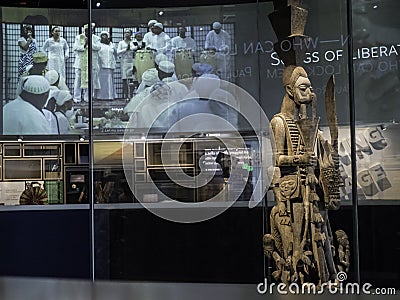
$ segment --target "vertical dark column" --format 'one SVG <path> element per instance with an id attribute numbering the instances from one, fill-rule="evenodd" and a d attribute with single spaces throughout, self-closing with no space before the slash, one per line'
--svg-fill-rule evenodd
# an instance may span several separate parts
<path id="1" fill-rule="evenodd" d="M 351 150 L 351 160 L 352 194 L 353 216 L 353 247 L 354 257 L 354 266 L 355 280 L 360 284 L 359 241 L 358 212 L 357 178 L 357 169 L 356 165 L 357 161 L 356 151 L 355 120 L 355 109 L 354 86 L 354 78 L 353 55 L 352 19 L 352 0 L 347 0 L 347 29 L 349 37 L 348 40 L 348 50 L 349 88 L 350 122 Z"/>
<path id="2" fill-rule="evenodd" d="M 88 3 L 88 28 L 90 28 L 90 32 L 88 36 L 88 72 L 89 70 L 88 90 L 89 96 L 88 94 L 89 127 L 89 137 L 88 135 L 89 143 L 89 189 L 90 217 L 90 227 L 91 253 L 90 258 L 91 262 L 90 264 L 91 268 L 90 273 L 92 282 L 95 278 L 95 226 L 94 203 L 94 198 L 93 167 L 94 163 L 93 152 L 93 128 L 92 124 L 93 112 L 93 86 L 92 81 L 93 77 L 92 70 L 92 1 L 90 0 Z"/>
<path id="3" fill-rule="evenodd" d="M 2 9 L 0 6 L 0 38 L 1 36 L 0 49 L 1 56 L 2 58 L 0 60 L 0 74 L 6 74 L 4 73 L 3 58 L 3 43 L 4 39 L 2 38 L 3 36 L 2 16 Z M 0 126 L 0 135 L 4 134 L 3 133 L 3 101 L 4 97 L 3 88 L 3 80 L 4 79 L 0 80 Z"/>

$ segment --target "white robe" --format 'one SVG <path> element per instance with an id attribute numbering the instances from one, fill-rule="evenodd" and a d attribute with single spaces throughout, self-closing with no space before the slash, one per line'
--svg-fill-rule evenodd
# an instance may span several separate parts
<path id="1" fill-rule="evenodd" d="M 96 89 L 95 98 L 100 99 L 114 99 L 117 97 L 116 92 L 114 85 L 114 70 L 116 66 L 116 49 L 111 41 L 109 45 L 101 43 L 101 48 L 99 52 L 99 62 L 100 66 L 99 77 L 101 89 L 97 90 Z"/>
<path id="2" fill-rule="evenodd" d="M 67 134 L 71 133 L 71 126 L 69 121 L 67 118 L 62 112 L 56 111 L 55 113 L 57 117 L 58 121 L 59 128 L 60 134 Z"/>
<path id="3" fill-rule="evenodd" d="M 58 135 L 59 133 L 58 123 L 57 118 L 51 111 L 46 109 L 42 109 L 42 111 L 46 118 L 49 124 L 50 130 L 52 135 L 53 134 Z"/>
<path id="4" fill-rule="evenodd" d="M 149 47 L 157 50 L 157 54 L 162 53 L 166 53 L 168 49 L 168 43 L 170 39 L 170 38 L 165 32 L 161 32 L 161 33 L 157 35 L 153 34 L 154 35 L 149 35 L 148 41 L 146 41 L 146 48 Z"/>
<path id="5" fill-rule="evenodd" d="M 64 38 L 60 37 L 58 42 L 55 41 L 53 37 L 46 40 L 43 46 L 44 51 L 48 52 L 48 59 L 47 70 L 56 70 L 62 77 L 66 78 L 65 67 L 65 60 L 69 58 L 69 47 L 67 42 Z"/>
<path id="6" fill-rule="evenodd" d="M 173 38 L 169 41 L 170 48 L 173 53 L 178 49 L 188 49 L 195 50 L 196 46 L 195 47 L 195 42 L 191 37 L 187 37 L 183 38 L 179 36 L 177 36 Z"/>
<path id="7" fill-rule="evenodd" d="M 118 43 L 117 51 L 117 55 L 120 57 L 120 61 L 121 73 L 122 79 L 128 79 L 129 76 L 133 76 L 131 74 L 134 64 L 133 54 L 137 47 L 133 45 L 133 41 L 129 42 L 130 46 L 130 50 L 127 50 L 128 44 L 125 40 L 123 40 Z"/>
<path id="8" fill-rule="evenodd" d="M 42 111 L 38 109 L 28 102 L 19 97 L 16 98 L 16 99 L 6 104 L 3 109 L 3 134 L 8 135 L 45 135 L 50 134 L 50 126 L 45 116 Z"/>
<path id="9" fill-rule="evenodd" d="M 75 41 L 73 46 L 73 50 L 75 54 L 74 69 L 75 67 L 74 90 L 74 99 L 80 102 L 81 94 L 81 89 L 85 90 L 84 91 L 84 100 L 88 101 L 87 87 L 88 73 L 88 47 L 84 48 L 86 36 L 84 34 L 80 34 L 75 37 Z M 92 79 L 93 89 L 100 89 L 100 83 L 98 75 L 99 69 L 98 52 L 101 47 L 100 38 L 92 33 Z"/>

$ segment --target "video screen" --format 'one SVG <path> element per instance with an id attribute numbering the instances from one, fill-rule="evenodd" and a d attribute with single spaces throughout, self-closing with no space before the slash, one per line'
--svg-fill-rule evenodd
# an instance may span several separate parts
<path id="1" fill-rule="evenodd" d="M 285 91 L 282 83 L 283 63 L 275 52 L 277 39 L 268 17 L 274 10 L 272 2 L 241 4 L 155 8 L 93 9 L 90 22 L 87 9 L 2 8 L 1 47 L 2 57 L 1 66 L 3 77 L 1 84 L 2 108 L 2 135 L 84 135 L 92 125 L 94 134 L 119 134 L 147 130 L 197 133 L 216 131 L 240 131 L 264 129 L 273 115 L 279 112 Z M 348 58 L 348 39 L 345 1 L 336 1 L 327 5 L 313 0 L 303 4 L 310 12 L 304 33 L 311 38 L 300 42 L 284 39 L 278 46 L 281 51 L 288 51 L 293 47 L 305 47 L 306 53 L 303 64 L 309 76 L 318 99 L 322 101 L 325 97 L 325 86 L 330 76 L 334 75 L 339 123 L 347 125 L 349 121 Z M 354 51 L 356 67 L 372 59 L 362 45 Z M 376 122 L 384 118 L 378 110 L 368 111 L 368 119 L 360 117 L 366 123 Z M 317 114 L 321 116 L 321 124 L 325 126 L 325 106 L 317 105 Z M 375 60 L 387 60 L 394 56 L 388 52 Z M 365 76 L 362 69 L 356 69 L 356 89 L 358 76 Z M 381 68 L 378 77 L 387 73 Z M 192 121 L 190 115 L 197 115 Z"/>

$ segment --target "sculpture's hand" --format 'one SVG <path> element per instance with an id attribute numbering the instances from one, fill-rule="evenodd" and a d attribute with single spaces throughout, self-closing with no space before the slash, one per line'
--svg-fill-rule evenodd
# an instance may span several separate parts
<path id="1" fill-rule="evenodd" d="M 279 215 L 282 216 L 287 214 L 286 211 L 286 207 L 284 202 L 278 202 L 277 204 Z"/>
<path id="2" fill-rule="evenodd" d="M 298 155 L 300 164 L 302 164 L 312 166 L 316 166 L 317 164 L 317 158 L 314 154 L 308 153 L 304 153 L 306 154 Z"/>
<path id="3" fill-rule="evenodd" d="M 341 201 L 339 200 L 331 200 L 331 202 L 330 200 L 327 208 L 332 210 L 336 210 L 340 208 L 341 204 Z"/>

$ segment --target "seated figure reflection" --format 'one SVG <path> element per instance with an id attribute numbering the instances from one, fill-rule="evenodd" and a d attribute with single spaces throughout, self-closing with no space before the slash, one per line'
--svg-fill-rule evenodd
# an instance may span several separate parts
<path id="1" fill-rule="evenodd" d="M 42 111 L 43 108 L 48 98 L 50 86 L 45 77 L 38 75 L 32 75 L 22 79 L 21 86 L 21 92 L 16 99 L 6 104 L 3 109 L 3 133 L 9 135 L 26 135 L 33 134 L 37 135 L 50 134 L 50 125 Z"/>

